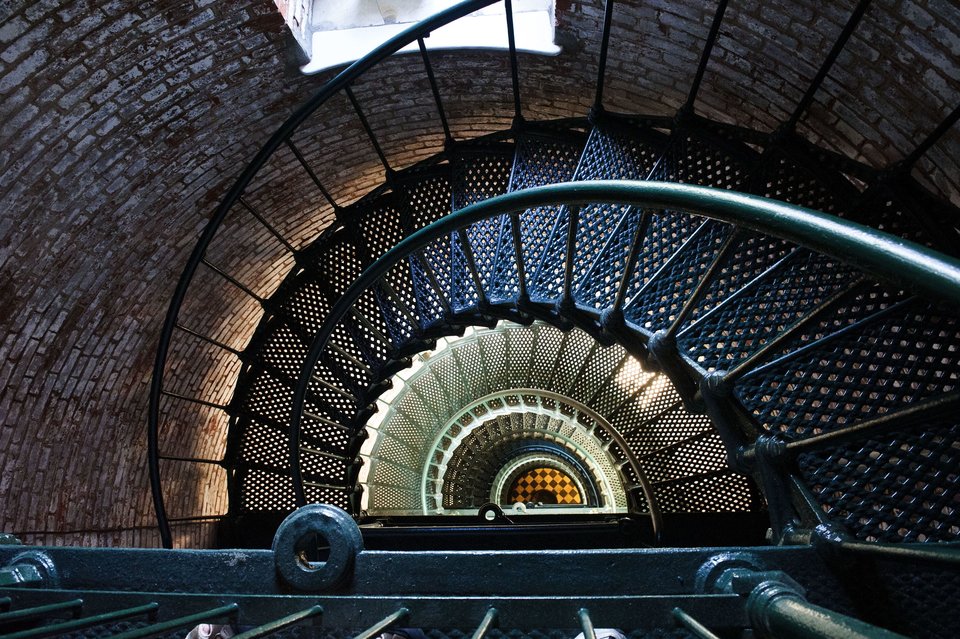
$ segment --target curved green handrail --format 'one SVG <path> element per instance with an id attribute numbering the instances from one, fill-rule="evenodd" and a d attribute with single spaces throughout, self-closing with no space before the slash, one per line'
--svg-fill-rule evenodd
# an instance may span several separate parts
<path id="1" fill-rule="evenodd" d="M 960 306 L 960 261 L 927 248 L 871 228 L 798 206 L 756 196 L 715 188 L 660 182 L 599 180 L 548 185 L 510 193 L 465 207 L 408 236 L 365 270 L 335 304 L 311 344 L 295 389 L 289 436 L 292 478 L 298 506 L 306 503 L 299 460 L 300 425 L 309 380 L 334 329 L 363 294 L 399 262 L 437 239 L 483 219 L 545 206 L 605 203 L 652 209 L 667 209 L 700 215 L 783 239 L 853 265 L 876 278 L 894 283 L 927 297 L 945 301 Z"/>
<path id="2" fill-rule="evenodd" d="M 321 106 L 372 68 L 401 49 L 443 26 L 500 0 L 466 0 L 404 30 L 346 68 L 329 81 L 311 98 L 298 108 L 266 142 L 221 201 L 201 235 L 181 275 L 171 300 L 160 336 L 151 384 L 148 412 L 148 467 L 154 504 L 163 547 L 172 548 L 172 540 L 163 499 L 159 465 L 159 403 L 163 388 L 164 371 L 171 340 L 185 296 L 209 246 L 228 213 L 241 197 L 246 189 L 276 150 L 289 140 L 298 127 Z"/>

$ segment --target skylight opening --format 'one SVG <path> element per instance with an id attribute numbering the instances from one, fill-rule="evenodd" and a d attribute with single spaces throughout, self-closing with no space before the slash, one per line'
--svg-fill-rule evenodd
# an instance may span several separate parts
<path id="1" fill-rule="evenodd" d="M 454 0 L 276 0 L 277 5 L 299 44 L 310 60 L 300 69 L 306 74 L 312 74 L 353 62 L 412 25 L 459 3 Z M 499 2 L 434 31 L 423 41 L 429 50 L 472 49 L 506 50 L 508 46 L 504 4 Z M 554 0 L 513 0 L 513 12 L 516 44 L 519 51 L 545 55 L 557 55 L 561 50 L 554 43 Z M 403 53 L 418 51 L 417 43 L 413 43 L 399 51 Z"/>

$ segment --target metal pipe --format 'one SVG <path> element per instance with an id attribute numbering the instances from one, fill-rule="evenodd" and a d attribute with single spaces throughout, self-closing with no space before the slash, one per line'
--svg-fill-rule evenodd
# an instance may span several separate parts
<path id="1" fill-rule="evenodd" d="M 215 347 L 228 352 L 239 358 L 243 357 L 242 353 L 238 350 L 231 347 L 223 343 L 202 334 L 179 323 L 174 326 L 179 330 L 180 330 L 201 340 Z"/>
<path id="2" fill-rule="evenodd" d="M 899 163 L 899 166 L 904 169 L 908 169 L 920 159 L 960 118 L 960 105 L 957 105 L 944 119 L 912 152 Z"/>
<path id="3" fill-rule="evenodd" d="M 366 133 L 377 155 L 385 170 L 388 181 L 394 172 L 390 165 L 380 144 L 379 143 L 373 130 L 352 90 L 347 86 L 344 91 L 361 123 L 362 127 Z"/>
<path id="4" fill-rule="evenodd" d="M 33 639 L 44 637 L 61 636 L 82 629 L 143 615 L 155 615 L 159 606 L 156 602 L 147 604 L 90 616 L 55 624 L 47 625 L 3 635 L 3 639 Z"/>
<path id="5" fill-rule="evenodd" d="M 240 204 L 263 226 L 267 229 L 269 233 L 275 237 L 287 250 L 290 253 L 296 258 L 299 253 L 286 238 L 282 236 L 276 228 L 268 222 L 262 214 L 242 197 L 239 200 Z"/>
<path id="6" fill-rule="evenodd" d="M 335 211 L 338 212 L 342 209 L 323 185 L 314 171 L 309 165 L 301 152 L 291 139 L 286 139 L 286 145 L 294 155 L 302 167 L 317 187 L 323 196 Z M 239 198 L 242 205 L 247 206 L 243 198 Z"/>
<path id="7" fill-rule="evenodd" d="M 479 625 L 470 639 L 483 639 L 483 638 L 491 627 L 498 614 L 498 609 L 491 607 L 487 611 Z"/>
<path id="8" fill-rule="evenodd" d="M 711 263 L 665 333 L 666 339 L 673 339 L 689 315 L 713 282 L 714 276 L 725 262 L 730 252 L 741 237 L 739 230 L 734 228 L 725 239 L 723 244 Z M 680 251 L 687 247 L 686 242 Z M 706 221 L 700 228 L 707 225 Z M 700 232 L 699 227 L 695 235 Z"/>
<path id="9" fill-rule="evenodd" d="M 167 391 L 162 391 L 161 395 L 188 402 L 220 410 L 229 414 L 230 410 L 229 406 L 220 404 Z M 156 456 L 159 460 L 160 454 L 158 450 Z"/>
<path id="10" fill-rule="evenodd" d="M 248 631 L 235 635 L 234 639 L 254 639 L 271 634 L 307 619 L 320 615 L 324 609 L 320 605 L 316 605 L 309 608 L 257 627 Z"/>
<path id="11" fill-rule="evenodd" d="M 628 292 L 632 274 L 638 260 L 651 216 L 649 211 L 643 210 L 639 221 L 635 230 L 627 260 L 624 270 L 621 274 L 613 306 L 613 310 L 622 312 L 625 299 Z"/>
<path id="12" fill-rule="evenodd" d="M 779 639 L 896 639 L 905 639 L 904 636 L 810 603 L 790 587 L 774 581 L 760 583 L 751 593 L 746 604 L 748 617 L 755 629 L 760 631 L 761 636 Z"/>
<path id="13" fill-rule="evenodd" d="M 579 224 L 580 206 L 574 206 L 569 208 L 565 249 L 563 290 L 562 299 L 563 303 L 573 304 L 572 293 L 573 268 L 574 264 L 574 254 L 576 247 L 576 238 Z"/>
<path id="14" fill-rule="evenodd" d="M 402 607 L 395 612 L 382 619 L 356 636 L 354 639 L 372 639 L 376 637 L 395 623 L 409 614 L 409 609 Z"/>
<path id="15" fill-rule="evenodd" d="M 20 622 L 54 616 L 58 613 L 69 611 L 71 616 L 76 617 L 81 611 L 83 604 L 83 599 L 75 599 L 67 601 L 16 610 L 0 613 L 0 624 L 7 624 L 16 622 Z"/>
<path id="16" fill-rule="evenodd" d="M 859 23 L 869 5 L 871 0 L 860 0 L 844 27 L 810 85 L 787 121 L 782 125 L 781 130 L 786 131 L 792 131 L 802 115 L 812 102 L 816 93 Z"/>
<path id="17" fill-rule="evenodd" d="M 798 357 L 844 336 L 852 334 L 873 323 L 896 312 L 900 311 L 917 301 L 915 297 L 910 297 L 885 307 L 840 329 L 813 341 L 807 343 L 793 351 L 772 360 L 744 374 L 743 377 L 749 377 L 770 369 L 778 365 L 785 359 Z"/>
<path id="18" fill-rule="evenodd" d="M 439 282 L 433 269 L 423 251 L 419 251 L 417 254 L 410 256 L 411 266 L 411 271 L 415 263 L 427 278 L 430 286 L 436 293 L 438 301 L 442 308 L 445 315 L 450 316 L 451 310 L 447 297 L 451 292 L 445 289 Z"/>
<path id="19" fill-rule="evenodd" d="M 509 52 L 511 71 L 512 85 L 514 105 L 514 117 L 518 123 L 522 118 L 520 93 L 518 71 L 518 60 L 516 46 L 513 16 L 512 0 L 504 0 L 504 8 L 506 19 Z"/>
<path id="20" fill-rule="evenodd" d="M 529 296 L 527 288 L 526 273 L 522 247 L 521 226 L 520 214 L 515 212 L 510 215 L 510 220 L 514 253 L 514 258 L 517 266 L 518 288 L 518 300 L 529 301 Z"/>
<path id="21" fill-rule="evenodd" d="M 190 628 L 196 624 L 226 617 L 235 617 L 240 608 L 235 602 L 223 606 L 154 624 L 141 628 L 131 630 L 110 636 L 110 639 L 139 639 L 168 633 L 179 628 Z"/>
<path id="22" fill-rule="evenodd" d="M 672 615 L 675 620 L 700 639 L 719 639 L 719 637 L 694 618 L 678 607 L 672 609 Z"/>
<path id="23" fill-rule="evenodd" d="M 724 375 L 724 383 L 729 384 L 751 371 L 756 365 L 770 355 L 777 352 L 787 341 L 822 319 L 825 312 L 833 308 L 864 283 L 864 277 L 855 277 L 851 282 L 828 298 L 820 303 L 817 307 L 809 311 L 802 317 L 771 339 Z"/>
<path id="24" fill-rule="evenodd" d="M 585 607 L 578 610 L 578 618 L 581 629 L 585 639 L 596 639 L 596 635 L 593 623 L 590 617 L 589 612 Z"/>
<path id="25" fill-rule="evenodd" d="M 478 297 L 478 305 L 482 307 L 487 305 L 487 297 L 481 280 L 468 234 L 464 229 L 458 229 L 457 234 L 471 279 L 477 291 Z"/>
<path id="26" fill-rule="evenodd" d="M 248 287 L 219 267 L 209 261 L 205 257 L 200 262 L 205 266 L 248 296 L 254 299 L 262 306 L 266 306 L 266 300 L 255 293 Z"/>

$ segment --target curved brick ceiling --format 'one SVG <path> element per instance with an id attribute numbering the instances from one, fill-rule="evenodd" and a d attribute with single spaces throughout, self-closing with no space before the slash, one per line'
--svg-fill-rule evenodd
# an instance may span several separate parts
<path id="1" fill-rule="evenodd" d="M 10 2 L 0 5 L 0 270 L 0 504 L 0 528 L 38 543 L 157 544 L 144 460 L 147 392 L 159 326 L 181 268 L 215 203 L 262 142 L 325 77 L 301 78 L 292 65 L 280 18 L 271 0 L 98 1 Z M 874 2 L 798 129 L 811 140 L 879 167 L 907 154 L 960 100 L 960 14 L 950 2 Z M 789 113 L 854 5 L 854 2 L 732 1 L 697 102 L 701 115 L 769 131 Z M 671 115 L 683 101 L 714 11 L 712 3 L 655 1 L 617 7 L 607 91 L 610 110 Z M 566 51 L 556 58 L 520 57 L 525 113 L 529 118 L 583 116 L 591 103 L 601 3 L 559 1 L 558 36 Z M 394 59 L 355 87 L 375 129 L 405 128 L 385 145 L 392 164 L 401 168 L 440 149 L 430 96 L 415 57 Z M 465 137 L 509 125 L 509 77 L 503 55 L 441 53 L 433 60 L 455 134 Z M 382 179 L 382 171 L 345 102 L 335 100 L 295 136 L 329 188 L 342 201 L 352 201 Z M 331 219 L 320 203 L 300 195 L 305 177 L 289 169 L 289 156 L 274 160 L 249 199 L 270 212 L 272 221 L 297 246 L 310 240 Z M 211 255 L 225 264 L 247 264 L 247 283 L 267 295 L 289 267 L 280 247 L 237 219 Z M 917 170 L 940 193 L 960 202 L 960 133 L 954 128 L 928 154 Z M 170 435 L 180 445 L 169 454 L 217 456 L 224 425 L 211 414 L 190 414 L 190 428 Z M 202 503 L 211 513 L 221 507 L 220 479 L 167 472 L 182 503 L 168 504 L 173 515 Z M 213 327 L 230 342 L 242 346 L 258 315 L 223 288 L 187 305 L 221 304 L 233 309 L 230 325 Z M 231 371 L 220 378 L 188 381 L 214 399 L 231 396 Z M 179 526 L 178 541 L 190 545 L 206 544 L 206 525 Z M 270 181 L 284 184 L 268 195 Z"/>

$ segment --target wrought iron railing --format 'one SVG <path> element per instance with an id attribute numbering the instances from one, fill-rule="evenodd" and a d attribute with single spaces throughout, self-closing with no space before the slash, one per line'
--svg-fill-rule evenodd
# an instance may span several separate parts
<path id="1" fill-rule="evenodd" d="M 579 631 L 591 639 L 599 628 L 616 628 L 631 637 L 694 636 L 739 636 L 749 628 L 757 637 L 857 638 L 948 636 L 956 619 L 952 607 L 960 550 L 912 544 L 895 546 L 866 545 L 868 553 L 854 561 L 846 542 L 818 531 L 816 545 L 756 548 L 748 552 L 719 552 L 715 549 L 612 549 L 581 553 L 557 550 L 502 553 L 491 551 L 395 552 L 366 550 L 355 522 L 340 509 L 315 504 L 292 514 L 277 529 L 272 550 L 218 551 L 110 549 L 0 546 L 0 632 L 5 639 L 61 636 L 125 638 L 182 637 L 199 624 L 226 624 L 240 637 L 324 635 L 370 639 L 397 627 L 416 628 L 443 637 L 571 636 Z M 329 555 L 320 559 L 311 547 L 320 537 L 329 545 Z M 849 598 L 847 583 L 861 583 L 864 597 Z M 900 588 L 884 593 L 884 583 L 895 578 Z"/>
<path id="2" fill-rule="evenodd" d="M 241 175 L 216 210 L 189 259 L 175 292 L 162 330 L 151 388 L 148 434 L 148 460 L 154 500 L 164 546 L 170 546 L 172 542 L 161 482 L 160 462 L 166 458 L 177 463 L 228 465 L 230 460 L 166 457 L 160 449 L 161 399 L 165 397 L 197 404 L 233 416 L 237 407 L 171 391 L 165 377 L 171 344 L 178 333 L 191 336 L 244 362 L 251 355 L 243 349 L 228 345 L 201 331 L 182 324 L 179 319 L 186 295 L 197 273 L 205 268 L 267 309 L 270 304 L 232 274 L 212 263 L 207 257 L 207 251 L 220 232 L 226 217 L 233 209 L 245 211 L 296 258 L 302 257 L 305 251 L 296 249 L 243 195 L 279 148 L 287 148 L 309 176 L 317 191 L 336 213 L 335 228 L 344 228 L 356 223 L 359 215 L 338 204 L 321 182 L 302 151 L 292 142 L 292 137 L 312 113 L 338 95 L 344 95 L 354 110 L 384 169 L 388 182 L 393 182 L 411 172 L 392 167 L 350 86 L 400 48 L 418 42 L 437 115 L 448 148 L 452 148 L 453 137 L 424 41 L 431 31 L 487 5 L 494 4 L 492 0 L 475 0 L 460 4 L 433 17 L 390 40 L 334 77 L 312 98 L 294 113 L 268 141 Z M 744 142 L 764 148 L 764 155 L 754 154 L 759 162 L 776 160 L 776 154 L 786 149 L 815 158 L 837 172 L 854 176 L 869 186 L 857 197 L 858 209 L 870 209 L 871 197 L 884 197 L 886 185 L 898 180 L 910 182 L 909 171 L 919 159 L 960 117 L 960 108 L 956 109 L 900 163 L 886 171 L 878 171 L 852 159 L 819 149 L 795 136 L 793 131 L 869 6 L 869 0 L 859 2 L 802 98 L 783 125 L 770 135 L 739 127 L 708 121 L 695 114 L 697 94 L 720 30 L 727 2 L 720 1 L 685 103 L 675 117 L 649 116 L 631 116 L 626 120 L 646 127 L 645 135 L 660 136 L 658 167 L 664 170 L 650 179 L 678 179 L 669 172 L 667 157 L 685 143 L 686 136 L 709 133 L 722 144 L 745 148 Z M 794 209 L 781 209 L 758 198 L 710 192 L 691 201 L 681 200 L 701 214 L 743 224 L 745 228 L 762 228 L 773 236 L 785 238 L 825 254 L 856 261 L 867 272 L 882 276 L 887 273 L 897 281 L 911 281 L 936 299 L 952 299 L 947 287 L 938 291 L 931 283 L 953 283 L 955 265 L 938 257 L 899 245 L 888 238 L 878 239 L 867 230 L 808 212 L 802 214 L 803 223 L 798 225 Z M 671 375 L 690 401 L 706 407 L 729 443 L 733 466 L 745 469 L 789 463 L 803 450 L 812 450 L 820 440 L 786 443 L 787 453 L 782 453 L 777 446 L 760 445 L 740 451 L 741 442 L 736 434 L 744 422 L 741 409 L 730 403 L 728 395 L 731 386 L 765 358 L 774 355 L 774 348 L 787 338 L 781 337 L 722 376 L 696 370 L 696 363 L 677 364 Z M 561 310 L 582 313 L 580 321 L 607 338 L 619 339 L 643 356 L 655 351 L 665 368 L 680 361 L 670 353 L 680 320 L 651 341 L 649 349 L 635 340 L 632 334 L 621 333 L 622 318 L 612 312 L 598 318 L 587 309 L 571 308 Z M 618 124 L 625 120 L 604 110 L 604 90 L 606 67 L 615 2 L 607 0 L 599 49 L 599 61 L 592 121 Z M 505 27 L 510 37 L 509 62 L 513 103 L 513 128 L 508 134 L 518 137 L 532 125 L 523 118 L 517 54 L 513 37 L 511 5 L 507 0 Z M 595 186 L 577 185 L 565 196 L 571 202 L 578 201 L 574 193 L 588 193 L 601 199 L 618 194 L 617 185 L 599 183 Z M 910 408 L 922 418 L 941 415 L 955 407 L 955 400 L 948 397 Z M 495 206 L 523 206 L 531 202 L 547 203 L 539 191 L 531 195 L 513 194 Z M 311 366 L 302 366 L 292 433 L 296 431 L 304 397 L 302 376 L 311 370 Z M 297 503 L 304 503 L 303 487 L 298 464 L 293 463 Z M 771 505 L 781 528 L 789 518 L 788 507 L 780 508 L 775 497 Z M 538 310 L 521 295 L 516 308 L 521 314 Z M 458 224 L 466 224 L 466 218 L 456 217 L 457 222 L 441 222 L 438 228 L 453 231 Z M 563 299 L 570 299 L 570 267 L 567 263 L 563 281 L 568 285 Z M 901 426 L 906 422 L 887 417 L 877 417 L 888 425 Z M 326 234 L 315 242 L 311 250 L 317 253 L 331 233 Z M 614 308 L 625 303 L 626 288 L 621 287 Z M 728 207 L 734 204 L 745 207 L 735 216 Z M 540 308 L 545 317 L 556 319 L 557 313 Z M 848 435 L 829 434 L 835 443 Z M 749 211 L 764 212 L 755 219 L 748 215 Z M 688 369 L 706 381 L 697 383 Z M 934 244 L 947 237 L 933 235 Z M 298 447 L 291 446 L 291 454 L 296 458 Z M 777 216 L 784 210 L 790 210 L 790 215 Z M 193 370 L 179 373 L 189 378 Z M 671 132 L 669 137 L 662 136 L 663 129 Z M 552 196 L 567 192 L 547 191 Z M 191 522 L 205 517 L 186 517 Z M 338 393 L 351 395 L 343 389 L 335 389 Z M 471 243 L 463 239 L 468 251 Z M 599 190 L 608 188 L 602 197 Z M 824 306 L 837 301 L 826 300 Z"/>
<path id="3" fill-rule="evenodd" d="M 160 338 L 151 386 L 148 422 L 148 460 L 153 497 L 163 545 L 170 548 L 172 541 L 161 485 L 159 440 L 160 400 L 164 393 L 164 374 L 172 337 L 178 331 L 185 331 L 209 342 L 209 338 L 178 324 L 178 316 L 189 287 L 197 272 L 204 264 L 256 299 L 260 299 L 231 276 L 211 266 L 205 259 L 205 254 L 227 215 L 239 203 L 292 253 L 294 248 L 253 208 L 245 205 L 242 198 L 246 189 L 276 151 L 286 145 L 311 177 L 320 192 L 336 211 L 341 210 L 291 140 L 292 135 L 308 117 L 334 96 L 342 93 L 350 99 L 389 176 L 393 172 L 355 97 L 350 90 L 350 85 L 376 65 L 411 43 L 418 41 L 426 75 L 429 79 L 446 140 L 453 141 L 424 41 L 431 31 L 489 5 L 495 4 L 499 0 L 467 0 L 411 27 L 383 44 L 342 71 L 302 106 L 271 136 L 224 197 L 203 232 L 186 265 L 173 295 Z M 516 50 L 513 34 L 511 0 L 505 0 L 514 85 L 515 107 L 518 114 L 520 110 L 516 70 Z M 184 397 L 185 401 L 196 401 L 219 410 L 227 407 Z M 213 343 L 239 356 L 240 352 L 217 342 Z"/>
<path id="4" fill-rule="evenodd" d="M 906 289 L 915 295 L 960 308 L 960 262 L 883 233 L 821 213 L 767 199 L 726 191 L 678 184 L 598 181 L 546 186 L 520 191 L 474 204 L 444 218 L 404 239 L 368 268 L 339 298 L 315 337 L 303 365 L 295 393 L 289 441 L 292 474 L 298 507 L 307 504 L 301 468 L 301 429 L 306 418 L 313 418 L 306 406 L 315 369 L 341 349 L 332 336 L 350 334 L 354 324 L 381 324 L 383 317 L 372 318 L 370 299 L 379 298 L 382 316 L 395 313 L 416 326 L 426 319 L 419 306 L 406 307 L 389 293 L 401 272 L 416 266 L 425 270 L 455 244 L 468 245 L 468 229 L 495 219 L 508 220 L 512 245 L 506 252 L 516 261 L 516 297 L 500 305 L 504 315 L 515 308 L 543 317 L 565 318 L 588 330 L 609 332 L 638 351 L 652 341 L 655 359 L 672 375 L 694 375 L 694 391 L 708 406 L 735 467 L 755 471 L 769 503 L 778 540 L 792 524 L 790 486 L 802 485 L 788 465 L 773 465 L 774 451 L 818 450 L 840 439 L 870 437 L 956 410 L 960 396 L 951 391 L 872 421 L 858 422 L 817 437 L 769 446 L 770 437 L 758 437 L 725 416 L 741 408 L 731 391 L 736 380 L 724 370 L 706 371 L 673 348 L 673 364 L 664 355 L 663 344 L 674 337 L 690 309 L 701 301 L 695 292 L 686 299 L 670 331 L 648 336 L 624 318 L 625 290 L 641 260 L 642 237 L 634 236 L 629 255 L 614 272 L 619 282 L 612 306 L 597 309 L 575 298 L 573 284 L 579 209 L 615 206 L 627 218 L 630 210 L 683 212 L 776 237 L 850 265 L 860 273 L 853 280 Z M 566 250 L 555 258 L 564 261 L 563 280 L 554 296 L 538 299 L 529 296 L 524 264 L 525 212 L 548 206 L 557 207 L 552 236 L 566 239 Z M 780 351 L 769 344 L 750 357 L 747 370 L 737 369 L 736 379 L 767 364 Z M 439 288 L 432 293 L 450 300 L 457 282 L 430 277 Z M 705 291 L 719 272 L 708 268 L 694 290 Z M 467 266 L 477 291 L 483 290 L 474 260 L 468 255 Z M 811 502 L 806 521 L 822 519 L 821 509 Z M 498 305 L 487 301 L 484 312 L 496 314 Z"/>

